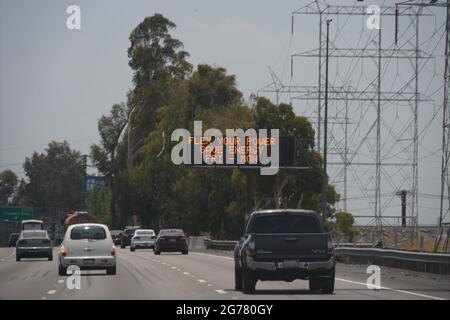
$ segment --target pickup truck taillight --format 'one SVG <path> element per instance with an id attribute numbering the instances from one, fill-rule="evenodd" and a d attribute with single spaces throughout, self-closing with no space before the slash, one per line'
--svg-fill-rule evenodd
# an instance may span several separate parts
<path id="1" fill-rule="evenodd" d="M 256 252 L 255 243 L 253 239 L 249 239 L 251 240 L 247 243 L 246 250 L 247 257 L 248 256 L 255 256 Z"/>
<path id="2" fill-rule="evenodd" d="M 329 255 L 333 255 L 334 253 L 334 247 L 333 243 L 331 239 L 330 238 L 327 242 L 327 247 L 328 251 L 327 249 Z"/>

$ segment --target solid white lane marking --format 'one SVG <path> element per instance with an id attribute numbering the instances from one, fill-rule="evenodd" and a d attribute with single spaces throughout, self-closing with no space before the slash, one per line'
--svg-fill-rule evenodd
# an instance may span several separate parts
<path id="1" fill-rule="evenodd" d="M 206 281 L 202 279 L 197 279 L 197 281 L 202 283 L 206 283 Z"/>
<path id="2" fill-rule="evenodd" d="M 49 295 L 52 295 L 56 293 L 56 290 L 50 290 L 46 293 Z"/>
<path id="3" fill-rule="evenodd" d="M 405 290 L 397 289 L 386 287 L 381 286 L 380 289 L 388 290 L 400 293 L 412 295 L 424 298 L 435 300 L 448 300 L 443 298 L 428 295 L 417 293 Z M 366 283 L 349 280 L 340 278 L 334 278 L 339 281 L 344 282 L 361 285 L 367 288 L 367 284 Z"/>
<path id="4" fill-rule="evenodd" d="M 221 289 L 219 289 L 214 291 L 218 292 L 216 293 L 222 294 L 226 294 L 227 292 Z"/>

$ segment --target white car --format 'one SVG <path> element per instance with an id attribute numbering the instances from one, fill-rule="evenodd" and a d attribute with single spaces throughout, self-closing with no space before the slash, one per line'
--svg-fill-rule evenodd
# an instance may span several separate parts
<path id="1" fill-rule="evenodd" d="M 72 265 L 77 266 L 82 270 L 91 270 L 106 269 L 108 275 L 116 275 L 116 250 L 109 230 L 107 226 L 102 224 L 88 223 L 76 224 L 69 226 L 65 234 L 64 239 L 59 249 L 59 267 L 58 272 L 61 276 L 67 274 L 67 268 Z"/>
<path id="2" fill-rule="evenodd" d="M 154 248 L 156 235 L 155 234 L 154 230 L 150 229 L 139 229 L 137 230 L 136 230 L 134 235 L 131 240 L 130 245 L 130 251 L 134 251 L 139 248 Z"/>

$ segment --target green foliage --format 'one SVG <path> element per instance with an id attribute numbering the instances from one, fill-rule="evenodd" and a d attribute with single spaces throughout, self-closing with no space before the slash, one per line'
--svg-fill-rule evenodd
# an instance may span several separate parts
<path id="1" fill-rule="evenodd" d="M 175 28 L 175 24 L 160 14 L 156 14 L 144 19 L 131 33 L 129 39 L 131 44 L 128 50 L 129 64 L 133 71 L 133 81 L 135 86 L 128 94 L 129 115 L 132 126 L 129 130 L 129 157 L 128 162 L 132 165 L 139 165 L 142 160 L 137 153 L 139 148 L 143 146 L 146 138 L 158 123 L 158 108 L 166 106 L 171 99 L 181 82 L 189 76 L 192 70 L 192 65 L 187 62 L 188 53 L 184 51 L 182 42 L 172 37 L 169 31 Z"/>
<path id="2" fill-rule="evenodd" d="M 101 139 L 101 145 L 97 145 L 95 144 L 91 146 L 91 157 L 94 164 L 100 172 L 106 176 L 110 187 L 110 196 L 111 226 L 115 227 L 117 223 L 116 211 L 117 197 L 115 180 L 121 169 L 120 161 L 116 161 L 117 151 L 122 151 L 122 163 L 124 163 L 125 158 L 123 154 L 125 150 L 123 146 L 124 143 L 120 144 L 120 138 L 128 120 L 126 106 L 123 104 L 113 104 L 109 116 L 102 116 L 98 122 L 98 128 Z M 122 171 L 124 166 L 122 165 Z"/>
<path id="3" fill-rule="evenodd" d="M 353 226 L 355 221 L 354 222 L 354 218 L 352 214 L 347 212 L 337 212 L 335 215 L 336 220 L 335 225 L 335 231 L 341 235 L 343 238 L 344 236 L 345 241 L 353 242 L 354 237 L 358 234 L 358 230 Z"/>
<path id="4" fill-rule="evenodd" d="M 110 199 L 111 197 L 110 190 L 107 186 L 103 186 L 102 188 L 91 191 L 86 200 L 86 206 L 87 210 L 91 215 L 95 216 L 99 223 L 110 224 Z"/>
<path id="5" fill-rule="evenodd" d="M 15 194 L 18 182 L 18 179 L 16 175 L 13 171 L 9 170 L 5 170 L 1 172 L 0 173 L 0 204 L 1 206 L 5 206 L 9 204 L 10 200 L 11 197 Z"/>
<path id="6" fill-rule="evenodd" d="M 48 144 L 48 148 L 42 153 L 34 152 L 30 159 L 27 157 L 23 166 L 28 180 L 26 183 L 22 182 L 19 188 L 21 191 L 22 199 L 26 199 L 28 205 L 33 205 L 45 207 L 52 207 L 72 209 L 79 209 L 83 207 L 84 202 L 82 193 L 84 182 L 84 173 L 81 154 L 77 151 L 71 149 L 68 143 L 65 141 L 61 143 L 53 141 Z"/>

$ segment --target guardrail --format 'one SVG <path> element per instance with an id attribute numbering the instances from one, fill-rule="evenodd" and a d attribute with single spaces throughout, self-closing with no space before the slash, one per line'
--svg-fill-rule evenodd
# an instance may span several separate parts
<path id="1" fill-rule="evenodd" d="M 341 247 L 349 247 L 366 248 L 372 248 L 376 247 L 376 244 L 370 243 L 334 243 L 334 244 L 336 248 Z"/>
<path id="2" fill-rule="evenodd" d="M 349 260 L 350 262 L 361 263 L 367 263 L 411 270 L 422 272 L 427 272 L 441 274 L 446 274 L 450 275 L 450 254 L 421 253 L 396 250 L 390 250 L 374 248 L 361 248 L 337 247 L 336 250 L 337 257 Z"/>
<path id="3" fill-rule="evenodd" d="M 225 250 L 231 251 L 232 249 L 233 251 L 238 241 L 220 240 L 215 240 L 205 239 L 204 242 L 206 249 Z"/>
<path id="4" fill-rule="evenodd" d="M 370 243 L 335 243 L 336 256 L 340 260 L 357 263 L 372 264 L 424 272 L 450 275 L 450 254 L 428 253 L 411 252 L 407 251 L 380 249 L 382 248 L 374 248 L 374 244 Z M 204 239 L 204 244 L 206 249 L 225 250 L 234 250 L 237 241 L 219 240 Z"/>

